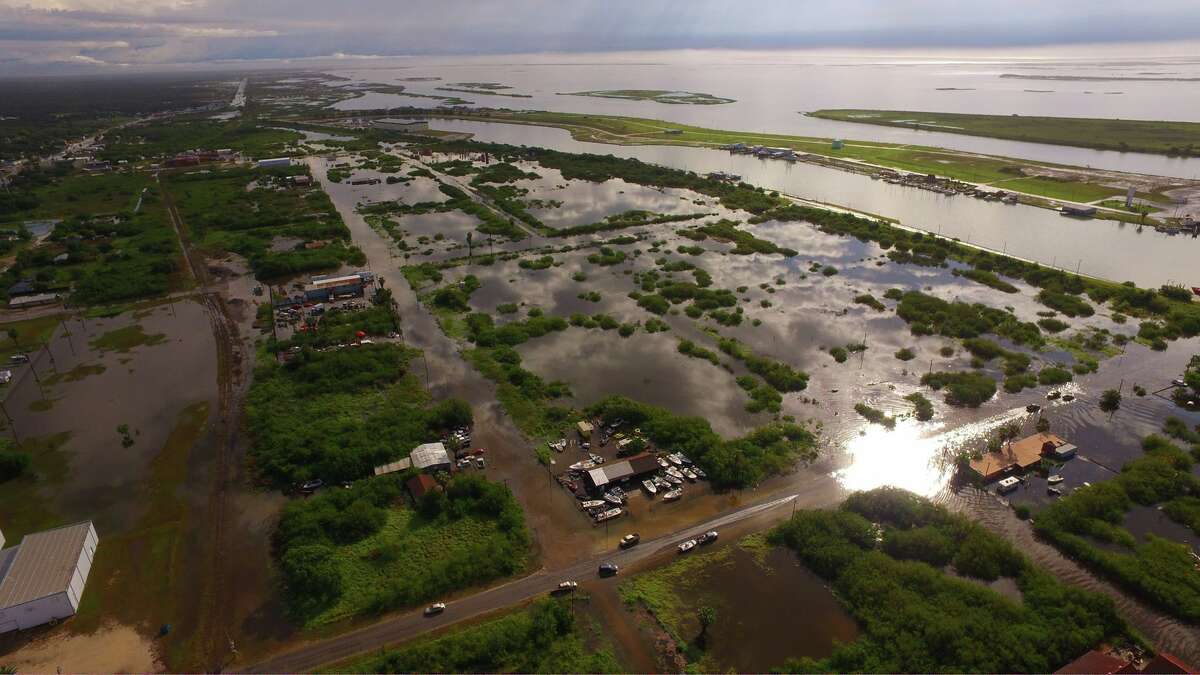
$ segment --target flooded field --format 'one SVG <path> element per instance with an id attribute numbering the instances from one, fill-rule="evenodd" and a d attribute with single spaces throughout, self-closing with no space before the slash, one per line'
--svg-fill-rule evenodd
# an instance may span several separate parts
<path id="1" fill-rule="evenodd" d="M 835 643 L 851 643 L 860 633 L 852 617 L 844 610 L 822 580 L 798 562 L 793 552 L 769 546 L 757 535 L 737 543 L 690 553 L 670 564 L 621 583 L 621 593 L 628 606 L 647 609 L 650 615 L 642 620 L 656 624 L 672 638 L 692 666 L 708 671 L 764 672 L 783 666 L 788 660 L 804 657 L 819 659 L 831 654 Z M 700 608 L 712 608 L 716 618 L 701 639 Z"/>
<path id="2" fill-rule="evenodd" d="M 873 180 L 868 176 L 814 165 L 767 160 L 713 149 L 661 146 L 621 146 L 574 141 L 564 129 L 458 120 L 436 120 L 436 128 L 473 133 L 476 140 L 551 148 L 567 152 L 609 154 L 701 173 L 721 171 L 740 175 L 749 183 L 815 201 L 844 206 L 864 212 L 897 219 L 906 226 L 954 238 L 981 247 L 1081 273 L 1119 281 L 1131 280 L 1144 287 L 1169 283 L 1193 284 L 1196 276 L 1193 262 L 1200 240 L 1163 234 L 1150 229 L 1139 232 L 1136 226 L 1123 223 L 1067 218 L 1047 209 L 982 201 L 962 196 L 948 196 Z M 1128 263 L 1132 261 L 1155 261 L 1152 265 Z"/>

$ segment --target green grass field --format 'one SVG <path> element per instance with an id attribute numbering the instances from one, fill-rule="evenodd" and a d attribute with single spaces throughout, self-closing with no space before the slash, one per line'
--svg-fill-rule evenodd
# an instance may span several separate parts
<path id="1" fill-rule="evenodd" d="M 810 116 L 840 121 L 934 131 L 948 133 L 1108 150 L 1194 156 L 1200 153 L 1200 123 L 1136 120 L 999 115 L 855 109 L 831 109 L 812 112 Z"/>

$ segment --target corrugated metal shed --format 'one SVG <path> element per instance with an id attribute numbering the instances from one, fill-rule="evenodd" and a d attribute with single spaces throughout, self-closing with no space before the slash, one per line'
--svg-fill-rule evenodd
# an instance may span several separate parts
<path id="1" fill-rule="evenodd" d="M 444 445 L 440 442 L 429 443 L 418 446 L 411 452 L 410 456 L 413 466 L 421 470 L 440 465 L 450 465 L 451 461 L 450 457 Z"/>
<path id="2" fill-rule="evenodd" d="M 12 607 L 55 594 L 66 592 L 70 586 L 89 536 L 94 532 L 91 521 L 87 521 L 25 536 L 16 550 L 8 569 L 0 583 L 0 608 Z"/>

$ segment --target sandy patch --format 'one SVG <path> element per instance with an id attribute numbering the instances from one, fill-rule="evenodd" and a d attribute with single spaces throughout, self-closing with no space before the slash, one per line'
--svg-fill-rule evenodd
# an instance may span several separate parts
<path id="1" fill-rule="evenodd" d="M 61 631 L 36 640 L 4 657 L 4 664 L 16 668 L 18 672 L 69 673 L 162 672 L 163 667 L 154 654 L 152 642 L 130 627 L 118 624 L 110 624 L 92 634 L 76 635 Z"/>

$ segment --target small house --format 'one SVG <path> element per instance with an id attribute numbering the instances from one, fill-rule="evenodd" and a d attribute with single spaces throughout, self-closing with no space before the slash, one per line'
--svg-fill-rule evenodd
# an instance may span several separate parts
<path id="1" fill-rule="evenodd" d="M 419 474 L 406 482 L 406 487 L 414 500 L 419 500 L 425 495 L 439 488 L 439 485 L 433 478 L 426 474 Z"/>

